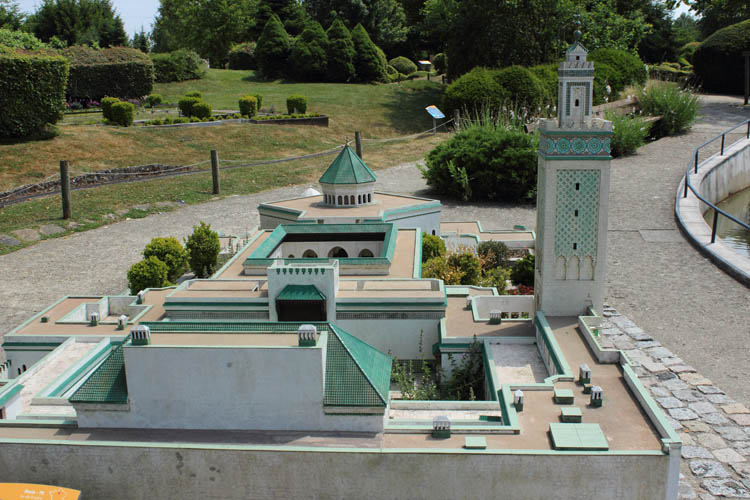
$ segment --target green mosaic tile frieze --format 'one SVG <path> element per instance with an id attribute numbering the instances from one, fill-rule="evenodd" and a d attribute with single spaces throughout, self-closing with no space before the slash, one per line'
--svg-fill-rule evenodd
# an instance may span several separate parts
<path id="1" fill-rule="evenodd" d="M 580 258 L 586 256 L 596 257 L 597 253 L 597 237 L 600 172 L 596 170 L 558 170 L 557 177 L 555 255 L 567 257 L 575 256 Z"/>
<path id="2" fill-rule="evenodd" d="M 577 135 L 565 136 L 558 136 L 554 137 L 542 135 L 539 142 L 539 150 L 542 154 L 550 156 L 596 156 L 609 157 L 611 153 L 611 139 L 608 137 Z"/>
<path id="3" fill-rule="evenodd" d="M 105 360 L 87 379 L 70 398 L 70 402 L 121 404 L 127 403 L 128 393 L 122 345 L 114 348 Z"/>

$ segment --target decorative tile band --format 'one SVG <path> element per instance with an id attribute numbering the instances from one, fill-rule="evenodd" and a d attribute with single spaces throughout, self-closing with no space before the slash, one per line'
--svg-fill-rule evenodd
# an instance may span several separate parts
<path id="1" fill-rule="evenodd" d="M 545 135 L 541 135 L 539 143 L 539 151 L 545 155 L 587 156 L 595 155 L 596 156 L 608 157 L 611 152 L 611 139 L 608 137 L 566 136 L 553 138 Z"/>

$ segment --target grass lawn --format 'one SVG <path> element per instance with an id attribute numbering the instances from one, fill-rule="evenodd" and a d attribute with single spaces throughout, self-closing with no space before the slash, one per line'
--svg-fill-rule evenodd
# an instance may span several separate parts
<path id="1" fill-rule="evenodd" d="M 185 165 L 207 160 L 211 149 L 217 149 L 221 160 L 258 160 L 279 158 L 326 150 L 353 138 L 355 130 L 360 130 L 365 138 L 364 157 L 370 167 L 378 169 L 418 159 L 448 136 L 444 133 L 424 138 L 386 142 L 366 142 L 370 139 L 392 138 L 429 129 L 433 122 L 424 110 L 427 105 L 440 103 L 443 88 L 439 83 L 420 80 L 389 85 L 307 84 L 259 81 L 251 71 L 210 70 L 204 79 L 170 84 L 156 84 L 153 92 L 162 94 L 165 100 L 175 104 L 186 91 L 199 90 L 214 109 L 236 109 L 239 96 L 259 92 L 263 97 L 263 110 L 286 111 L 286 96 L 297 92 L 308 97 L 308 110 L 330 116 L 330 127 L 238 124 L 196 128 L 176 128 L 118 127 L 80 124 L 97 120 L 99 115 L 75 115 L 59 126 L 60 134 L 50 139 L 0 142 L 0 192 L 27 183 L 37 182 L 59 171 L 59 160 L 70 160 L 72 174 L 124 166 L 150 164 Z M 181 201 L 196 203 L 212 198 L 210 173 L 97 188 L 73 192 L 73 214 L 79 230 L 93 228 L 120 218 L 143 216 L 151 211 L 168 210 L 168 206 L 153 206 L 144 211 L 131 209 L 135 205 Z M 279 164 L 222 171 L 222 195 L 245 194 L 296 183 L 315 181 L 334 157 L 327 156 Z M 21 228 L 34 228 L 47 223 L 62 224 L 59 195 L 0 208 L 0 235 Z M 0 244 L 0 254 L 20 247 L 4 248 Z"/>

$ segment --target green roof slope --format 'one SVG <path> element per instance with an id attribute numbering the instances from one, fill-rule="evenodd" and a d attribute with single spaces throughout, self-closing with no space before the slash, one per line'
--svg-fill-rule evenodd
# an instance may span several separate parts
<path id="1" fill-rule="evenodd" d="M 327 345 L 324 406 L 387 407 L 390 384 L 392 361 L 391 357 L 381 352 L 331 323 Z"/>
<path id="2" fill-rule="evenodd" d="M 68 400 L 75 403 L 107 403 L 122 404 L 127 403 L 128 394 L 122 346 L 118 346 L 110 352 L 109 356 L 94 371 Z"/>
<path id="3" fill-rule="evenodd" d="M 349 146 L 345 146 L 340 153 L 320 178 L 319 182 L 325 184 L 358 184 L 376 182 L 376 176 L 363 161 Z"/>
<path id="4" fill-rule="evenodd" d="M 285 286 L 283 290 L 277 295 L 276 300 L 316 301 L 325 301 L 326 297 L 323 293 L 319 291 L 317 287 L 313 285 L 297 285 L 291 284 Z"/>

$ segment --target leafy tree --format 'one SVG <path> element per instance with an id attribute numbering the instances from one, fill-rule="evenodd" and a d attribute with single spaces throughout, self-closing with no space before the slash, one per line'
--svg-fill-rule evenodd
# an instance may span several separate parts
<path id="1" fill-rule="evenodd" d="M 46 45 L 32 34 L 22 31 L 0 28 L 0 46 L 2 46 L 32 50 L 38 50 L 46 47 Z"/>
<path id="2" fill-rule="evenodd" d="M 508 267 L 510 256 L 510 250 L 505 243 L 498 241 L 482 241 L 477 247 L 477 252 L 485 270 L 501 267 Z"/>
<path id="3" fill-rule="evenodd" d="M 20 10 L 17 2 L 13 0 L 0 0 L 0 28 L 4 28 L 12 30 L 16 30 L 20 29 L 24 21 L 24 16 Z"/>
<path id="4" fill-rule="evenodd" d="M 430 259 L 422 265 L 422 278 L 433 278 L 443 280 L 446 285 L 456 285 L 461 284 L 461 279 L 463 275 L 461 271 L 453 267 L 449 266 L 445 256 L 438 256 Z"/>
<path id="5" fill-rule="evenodd" d="M 294 72 L 299 80 L 319 81 L 324 79 L 326 75 L 328 43 L 328 38 L 325 32 L 321 26 L 317 21 L 313 21 L 301 34 L 295 41 L 292 47 L 290 57 Z"/>
<path id="6" fill-rule="evenodd" d="M 287 69 L 287 60 L 290 50 L 290 42 L 289 37 L 280 20 L 276 15 L 273 14 L 265 26 L 256 46 L 255 55 L 260 72 L 267 78 L 276 78 L 285 76 Z"/>
<path id="7" fill-rule="evenodd" d="M 29 19 L 29 24 L 37 37 L 46 42 L 56 37 L 69 45 L 84 45 L 105 47 L 126 45 L 128 41 L 122 20 L 115 12 L 110 0 L 44 0 L 39 8 Z"/>
<path id="8" fill-rule="evenodd" d="M 690 7 L 691 11 L 695 12 L 698 18 L 698 23 L 701 33 L 704 38 L 712 34 L 719 29 L 750 19 L 750 4 L 745 0 L 667 0 L 668 7 L 672 8 L 681 3 Z"/>
<path id="9" fill-rule="evenodd" d="M 155 257 L 166 264 L 168 269 L 167 278 L 170 282 L 176 282 L 187 269 L 187 255 L 181 243 L 175 237 L 158 237 L 152 239 L 150 243 L 146 245 L 143 254 L 144 258 Z"/>
<path id="10" fill-rule="evenodd" d="M 495 287 L 500 295 L 505 291 L 507 285 L 506 280 L 510 279 L 510 270 L 505 268 L 497 267 L 485 272 L 478 283 L 478 285 L 485 287 Z"/>
<path id="11" fill-rule="evenodd" d="M 355 71 L 354 62 L 355 50 L 351 35 L 349 31 L 340 19 L 335 19 L 327 31 L 328 41 L 327 63 L 329 80 L 337 82 L 347 82 L 351 80 L 355 77 Z"/>
<path id="12" fill-rule="evenodd" d="M 140 291 L 149 288 L 158 288 L 170 285 L 167 278 L 168 270 L 167 265 L 156 257 L 151 256 L 135 264 L 128 270 L 127 275 L 128 283 L 131 294 L 134 295 Z"/>
<path id="13" fill-rule="evenodd" d="M 354 46 L 355 53 L 354 58 L 354 66 L 358 80 L 365 82 L 384 82 L 388 81 L 386 71 L 387 63 L 384 52 L 373 43 L 364 27 L 359 23 L 352 31 L 352 39 Z"/>
<path id="14" fill-rule="evenodd" d="M 465 285 L 474 285 L 478 283 L 481 276 L 481 267 L 479 259 L 472 253 L 466 252 L 467 253 L 455 254 L 450 255 L 447 260 L 449 266 L 460 271 L 462 275 L 460 280 L 460 284 Z"/>
<path id="15" fill-rule="evenodd" d="M 149 34 L 144 31 L 142 26 L 139 33 L 135 33 L 130 43 L 131 46 L 140 50 L 145 53 L 149 53 L 151 50 L 151 39 Z"/>
<path id="16" fill-rule="evenodd" d="M 283 24 L 286 31 L 292 36 L 296 36 L 302 33 L 305 28 L 309 26 L 309 18 L 302 4 L 296 0 L 261 0 L 258 7 L 258 12 L 256 16 L 256 25 L 254 33 L 255 39 L 260 35 L 260 31 L 266 24 L 273 14 L 277 16 Z"/>
<path id="17" fill-rule="evenodd" d="M 534 255 L 528 255 L 521 259 L 515 262 L 511 271 L 511 279 L 514 284 L 532 286 L 534 285 L 534 273 L 535 259 Z"/>
<path id="18" fill-rule="evenodd" d="M 677 44 L 673 24 L 669 12 L 664 5 L 655 2 L 648 5 L 644 12 L 645 16 L 645 21 L 652 26 L 651 30 L 642 40 L 638 46 L 638 53 L 645 63 L 659 63 L 665 61 L 674 61 L 676 58 L 676 49 L 679 45 Z"/>
<path id="19" fill-rule="evenodd" d="M 218 234 L 212 230 L 210 226 L 201 221 L 199 226 L 194 226 L 194 231 L 188 238 L 185 246 L 188 256 L 188 261 L 191 269 L 195 274 L 197 278 L 207 278 L 215 271 L 217 263 L 220 246 Z"/>
<path id="20" fill-rule="evenodd" d="M 683 13 L 673 21 L 673 29 L 675 36 L 675 42 L 678 47 L 682 47 L 686 44 L 701 40 L 701 33 L 696 19 L 687 13 Z"/>
<path id="21" fill-rule="evenodd" d="M 422 233 L 422 262 L 426 262 L 432 258 L 444 256 L 446 252 L 446 247 L 445 243 L 441 237 L 436 235 L 429 235 L 426 233 Z"/>

